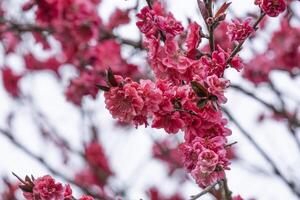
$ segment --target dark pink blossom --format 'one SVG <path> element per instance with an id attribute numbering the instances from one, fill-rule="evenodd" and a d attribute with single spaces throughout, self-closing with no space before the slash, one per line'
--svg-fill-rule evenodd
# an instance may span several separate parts
<path id="1" fill-rule="evenodd" d="M 108 30 L 112 30 L 117 27 L 121 25 L 122 25 L 126 24 L 130 22 L 129 13 L 130 10 L 122 10 L 117 8 L 110 17 L 109 20 L 108 24 L 106 26 Z"/>
<path id="2" fill-rule="evenodd" d="M 122 122 L 130 123 L 138 116 L 144 114 L 142 113 L 144 106 L 144 102 L 143 98 L 139 95 L 139 84 L 130 80 L 131 79 L 126 79 L 126 83 L 122 86 L 118 87 L 114 87 L 110 88 L 110 90 L 104 94 L 105 98 L 106 108 L 109 110 L 113 117 L 121 121 Z"/>
<path id="3" fill-rule="evenodd" d="M 241 21 L 236 19 L 232 21 L 232 23 L 228 25 L 228 29 L 227 33 L 230 37 L 232 41 L 242 42 L 243 41 L 251 35 L 254 31 L 254 30 L 250 23 L 251 23 L 251 18 L 249 18 L 242 22 Z"/>
<path id="4" fill-rule="evenodd" d="M 72 190 L 70 185 L 68 183 L 65 187 L 64 196 L 65 200 L 71 200 L 72 198 Z"/>
<path id="5" fill-rule="evenodd" d="M 22 77 L 22 75 L 19 75 L 12 71 L 12 69 L 8 68 L 3 68 L 2 70 L 1 68 L 2 76 L 2 80 L 4 87 L 9 94 L 13 97 L 19 97 L 20 95 L 19 82 Z"/>
<path id="6" fill-rule="evenodd" d="M 88 95 L 95 99 L 96 98 L 99 91 L 99 90 L 96 85 L 98 84 L 102 84 L 104 82 L 102 77 L 95 72 L 90 70 L 86 70 L 81 72 L 81 74 L 77 77 L 71 80 L 69 85 L 66 90 L 65 94 L 67 98 L 67 100 L 73 103 L 79 107 L 82 103 L 82 99 L 83 97 Z"/>
<path id="7" fill-rule="evenodd" d="M 163 195 L 156 187 L 151 187 L 148 191 L 147 193 L 149 197 L 149 200 L 182 200 L 184 199 L 180 194 L 176 193 L 170 196 Z"/>
<path id="8" fill-rule="evenodd" d="M 111 169 L 110 169 L 108 161 L 103 148 L 98 142 L 94 141 L 93 140 L 85 149 L 85 156 L 88 162 L 95 168 L 97 168 L 97 170 L 101 171 L 102 177 L 105 177 L 102 179 L 106 180 L 107 178 L 108 177 L 113 174 Z M 104 180 L 103 182 L 105 182 Z"/>
<path id="9" fill-rule="evenodd" d="M 275 17 L 279 15 L 281 13 L 285 11 L 286 7 L 286 5 L 285 0 L 261 0 L 260 6 L 263 11 L 269 16 L 271 17 Z"/>
<path id="10" fill-rule="evenodd" d="M 34 199 L 47 200 L 51 199 L 52 200 L 59 200 L 63 199 L 64 195 L 64 188 L 61 183 L 56 183 L 54 179 L 51 176 L 47 175 L 37 179 L 34 181 L 33 194 Z"/>
<path id="11" fill-rule="evenodd" d="M 84 195 L 80 197 L 79 200 L 94 200 L 94 198 L 90 196 L 86 195 Z"/>
<path id="12" fill-rule="evenodd" d="M 164 128 L 164 130 L 168 133 L 176 133 L 184 127 L 185 125 L 184 121 L 181 119 L 180 114 L 179 112 L 174 112 L 172 113 L 156 113 L 153 120 L 152 127 L 157 128 Z"/>
<path id="13" fill-rule="evenodd" d="M 234 200 L 244 200 L 239 194 L 238 196 L 234 196 L 233 199 Z"/>
<path id="14" fill-rule="evenodd" d="M 195 22 L 191 23 L 190 23 L 188 27 L 188 32 L 186 40 L 187 51 L 190 52 L 192 50 L 197 48 L 201 41 L 201 37 L 200 33 L 201 29 L 201 26 Z"/>

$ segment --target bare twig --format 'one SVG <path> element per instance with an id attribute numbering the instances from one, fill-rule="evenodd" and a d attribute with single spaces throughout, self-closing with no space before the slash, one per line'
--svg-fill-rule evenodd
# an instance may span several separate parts
<path id="1" fill-rule="evenodd" d="M 256 142 L 251 136 L 240 124 L 226 108 L 223 108 L 223 112 L 227 115 L 231 122 L 235 124 L 236 126 L 241 132 L 255 148 L 265 160 L 269 163 L 272 168 L 274 174 L 278 176 L 279 179 L 283 181 L 298 198 L 300 198 L 300 193 L 297 189 L 295 184 L 287 179 L 282 173 L 279 169 L 276 164 L 269 156 Z"/>
<path id="2" fill-rule="evenodd" d="M 218 181 L 213 184 L 207 187 L 200 193 L 196 195 L 191 196 L 190 200 L 196 200 L 202 196 L 208 193 L 217 185 L 222 181 Z"/>
<path id="3" fill-rule="evenodd" d="M 73 180 L 67 177 L 63 174 L 59 172 L 49 165 L 44 159 L 44 158 L 34 154 L 24 145 L 17 141 L 14 137 L 11 132 L 2 128 L 0 128 L 0 133 L 8 139 L 13 144 L 27 155 L 37 161 L 51 173 L 56 176 L 60 177 L 69 183 L 74 185 L 81 189 L 85 193 L 94 197 L 97 199 L 102 200 L 108 200 L 112 198 L 110 198 L 105 196 L 101 196 L 91 191 L 87 188 L 79 184 Z"/>

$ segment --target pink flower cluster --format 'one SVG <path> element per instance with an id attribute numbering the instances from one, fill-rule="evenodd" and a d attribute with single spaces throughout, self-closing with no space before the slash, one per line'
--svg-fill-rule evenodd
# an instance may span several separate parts
<path id="1" fill-rule="evenodd" d="M 19 84 L 19 82 L 22 77 L 22 75 L 19 75 L 12 71 L 12 69 L 7 67 L 2 69 L 1 68 L 2 76 L 2 80 L 5 90 L 13 97 L 19 97 L 20 93 Z"/>
<path id="2" fill-rule="evenodd" d="M 145 36 L 145 40 L 144 44 L 148 51 L 148 60 L 154 72 L 156 81 L 144 80 L 136 82 L 129 78 L 125 78 L 115 75 L 111 75 L 108 79 L 108 91 L 104 93 L 106 106 L 114 118 L 127 123 L 132 123 L 136 125 L 148 125 L 148 118 L 152 119 L 152 128 L 162 128 L 168 133 L 177 133 L 183 130 L 185 141 L 180 149 L 184 157 L 184 164 L 200 186 L 204 187 L 224 177 L 224 170 L 228 169 L 229 162 L 227 156 L 226 137 L 231 134 L 230 130 L 226 128 L 227 121 L 222 118 L 222 114 L 220 110 L 220 104 L 227 102 L 224 93 L 225 89 L 229 86 L 229 81 L 223 78 L 225 69 L 229 66 L 233 67 L 239 71 L 242 67 L 240 59 L 236 56 L 227 64 L 230 53 L 219 47 L 213 52 L 211 57 L 199 54 L 200 56 L 191 56 L 190 52 L 201 52 L 198 48 L 201 41 L 200 31 L 201 27 L 196 23 L 192 23 L 188 28 L 188 33 L 185 39 L 186 51 L 180 48 L 181 40 L 177 36 L 183 31 L 179 22 L 176 21 L 171 14 L 165 14 L 159 3 L 155 3 L 152 8 L 146 7 L 137 15 L 140 20 L 137 25 Z M 161 22 L 171 20 L 168 24 Z M 164 39 L 163 43 L 159 40 Z"/>
<path id="3" fill-rule="evenodd" d="M 97 186 L 101 188 L 103 188 L 106 184 L 109 177 L 113 175 L 113 173 L 109 166 L 108 161 L 103 148 L 97 141 L 92 141 L 86 146 L 85 151 L 85 157 L 87 161 L 87 167 L 86 167 L 77 173 L 75 177 L 75 181 L 79 184 L 87 187 L 90 186 Z"/>
<path id="4" fill-rule="evenodd" d="M 110 66 L 115 73 L 134 78 L 140 77 L 140 73 L 136 66 L 127 62 L 121 55 L 121 46 L 115 37 L 112 30 L 130 22 L 129 13 L 131 9 L 124 10 L 116 9 L 112 14 L 107 22 L 103 24 L 101 16 L 98 13 L 97 8 L 101 1 L 99 0 L 65 0 L 67 1 L 55 0 L 50 1 L 46 0 L 37 1 L 29 0 L 23 6 L 24 11 L 34 10 L 36 23 L 34 28 L 42 29 L 44 31 L 33 31 L 32 34 L 36 43 L 41 45 L 43 49 L 48 50 L 52 48 L 49 42 L 49 36 L 51 36 L 60 44 L 61 50 L 58 54 L 41 61 L 29 52 L 23 55 L 26 70 L 34 71 L 41 70 L 53 70 L 60 78 L 60 68 L 66 64 L 71 64 L 79 75 L 72 79 L 65 92 L 67 100 L 78 106 L 82 106 L 82 100 L 84 96 L 90 96 L 95 99 L 98 93 L 96 85 L 102 83 L 105 70 Z M 7 50 L 15 48 L 17 39 L 11 34 L 4 37 L 7 39 Z"/>
<path id="5" fill-rule="evenodd" d="M 174 141 L 167 139 L 166 139 L 159 141 L 155 142 L 152 148 L 152 151 L 153 157 L 159 160 L 164 162 L 168 167 L 168 174 L 171 176 L 176 170 L 183 169 L 183 164 L 181 155 L 179 151 L 178 146 Z"/>
<path id="6" fill-rule="evenodd" d="M 242 22 L 241 21 L 236 19 L 232 21 L 234 22 L 233 23 L 228 25 L 228 29 L 227 33 L 230 37 L 232 41 L 242 42 L 243 41 L 251 35 L 254 31 L 253 27 L 251 25 L 251 18 L 249 18 Z"/>
<path id="7" fill-rule="evenodd" d="M 286 19 L 282 19 L 279 31 L 275 31 L 268 45 L 268 49 L 264 53 L 255 55 L 255 57 L 249 61 L 246 65 L 243 73 L 244 77 L 252 82 L 257 85 L 263 83 L 268 82 L 269 80 L 270 73 L 275 70 L 285 71 L 290 72 L 291 76 L 295 73 L 300 69 L 300 29 L 297 27 L 293 27 Z"/>
<path id="8" fill-rule="evenodd" d="M 183 200 L 183 197 L 180 195 L 176 193 L 170 196 L 168 196 L 161 194 L 161 193 L 157 188 L 153 187 L 148 190 L 148 192 L 149 200 Z"/>
<path id="9" fill-rule="evenodd" d="M 286 4 L 285 0 L 256 0 L 255 3 L 256 4 L 260 6 L 260 7 L 268 16 L 273 17 L 277 17 L 280 13 L 284 12 L 286 8 Z"/>
<path id="10" fill-rule="evenodd" d="M 61 183 L 55 181 L 51 176 L 47 175 L 46 176 L 40 177 L 32 181 L 27 179 L 27 183 L 30 185 L 23 185 L 23 187 L 19 186 L 22 188 L 28 187 L 26 188 L 28 189 L 24 190 L 23 195 L 26 200 L 70 200 L 74 199 L 72 195 L 72 190 L 70 186 L 70 185 L 63 186 Z M 83 195 L 80 199 L 81 200 L 93 200 L 94 198 Z M 32 190 L 33 191 L 28 191 L 28 190 Z"/>
<path id="11" fill-rule="evenodd" d="M 137 23 L 137 25 L 142 33 L 143 33 L 147 36 L 151 37 L 155 35 L 159 34 L 159 31 L 163 31 L 164 33 L 169 34 L 174 36 L 180 34 L 183 30 L 183 28 L 180 22 L 176 21 L 176 20 L 172 14 L 173 13 L 166 13 L 162 7 L 161 3 L 155 2 L 155 3 L 152 8 L 148 7 L 148 6 L 143 8 L 140 13 L 137 14 L 137 18 L 140 20 Z"/>

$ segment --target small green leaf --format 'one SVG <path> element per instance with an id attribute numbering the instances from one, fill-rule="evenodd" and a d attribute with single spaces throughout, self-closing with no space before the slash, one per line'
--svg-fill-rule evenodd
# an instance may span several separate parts
<path id="1" fill-rule="evenodd" d="M 199 98 L 200 97 L 208 97 L 209 95 L 209 94 L 206 88 L 199 83 L 195 81 L 192 81 L 191 84 L 192 88 Z"/>
<path id="2" fill-rule="evenodd" d="M 112 68 L 108 68 L 107 73 L 107 78 L 108 82 L 111 86 L 116 87 L 118 86 L 118 84 L 111 69 Z"/>
<path id="3" fill-rule="evenodd" d="M 208 101 L 208 99 L 204 98 L 206 99 L 202 99 L 197 102 L 198 109 L 199 108 L 204 108 Z"/>

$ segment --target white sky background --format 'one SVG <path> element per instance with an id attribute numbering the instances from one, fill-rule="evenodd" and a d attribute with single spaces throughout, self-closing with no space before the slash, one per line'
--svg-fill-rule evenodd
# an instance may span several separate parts
<path id="1" fill-rule="evenodd" d="M 127 130 L 116 128 L 110 115 L 105 109 L 102 95 L 100 95 L 95 102 L 86 98 L 84 106 L 94 112 L 94 121 L 98 124 L 101 131 L 101 140 L 111 161 L 112 167 L 118 177 L 116 183 L 121 186 L 128 185 L 130 200 L 146 199 L 143 192 L 153 184 L 158 186 L 166 194 L 176 190 L 184 194 L 186 199 L 191 195 L 201 192 L 196 185 L 191 183 L 180 185 L 166 177 L 165 172 L 166 168 L 155 161 L 148 161 L 151 156 L 152 143 L 149 134 L 160 137 L 168 135 L 162 131 L 149 128 L 130 129 L 130 134 Z M 286 177 L 300 178 L 300 155 L 291 138 L 287 136 L 287 132 L 283 124 L 269 121 L 262 124 L 256 124 L 257 114 L 265 110 L 263 107 L 244 96 L 236 92 L 228 90 L 227 94 L 228 100 L 227 106 L 234 115 L 271 156 L 285 173 Z M 66 102 L 63 94 L 64 90 L 52 74 L 46 72 L 34 74 L 22 81 L 22 90 L 33 95 L 38 106 L 48 117 L 58 130 L 75 148 L 80 148 L 81 137 L 86 137 L 80 114 L 74 106 Z M 68 175 L 73 176 L 71 174 L 82 167 L 78 159 L 72 159 L 72 165 L 67 168 L 60 165 L 60 159 L 53 146 L 43 142 L 32 125 L 32 121 L 30 117 L 30 109 L 12 101 L 3 90 L 0 84 L 0 127 L 5 127 L 5 117 L 11 109 L 18 110 L 15 122 L 14 131 L 19 141 L 38 154 L 46 158 L 52 166 Z M 235 194 L 239 194 L 246 198 L 255 197 L 260 200 L 293 200 L 297 199 L 281 181 L 274 176 L 270 176 L 258 173 L 249 172 L 248 168 L 240 163 L 233 163 L 231 166 L 232 170 L 227 172 L 230 190 Z M 37 177 L 48 173 L 45 168 L 12 145 L 7 139 L 0 135 L 0 175 L 8 175 L 12 171 L 22 176 L 32 174 Z M 239 156 L 246 162 L 259 167 L 271 174 L 270 168 L 255 150 L 233 125 L 229 127 L 234 131 L 230 141 L 238 141 L 237 147 Z M 200 23 L 202 18 L 198 15 L 196 0 L 168 0 L 169 9 L 177 19 L 185 20 L 187 16 Z M 276 73 L 271 76 L 279 88 L 284 88 L 288 94 L 300 99 L 299 87 L 300 83 L 299 79 L 293 82 L 284 74 Z M 113 0 L 115 1 L 104 0 L 98 12 L 105 19 L 117 4 L 121 8 L 134 6 L 135 1 Z M 246 10 L 258 9 L 253 5 L 253 0 L 232 0 L 233 9 L 239 16 L 243 16 Z M 135 39 L 139 36 L 133 20 L 132 25 L 124 27 L 116 31 L 126 37 Z M 237 72 L 230 69 L 227 75 L 232 82 L 241 84 L 253 89 L 251 85 L 243 81 Z M 22 63 L 17 57 L 10 57 L 5 61 L 11 64 L 13 68 L 17 70 L 21 69 Z M 273 101 L 274 97 L 265 89 L 261 89 L 256 93 L 266 100 Z M 71 77 L 75 74 L 66 66 L 62 71 L 65 77 Z M 270 19 L 274 21 L 269 29 L 277 28 L 277 19 Z M 263 47 L 264 40 L 257 40 L 258 49 Z M 40 57 L 40 49 L 35 47 L 35 51 Z M 14 13 L 16 8 L 10 7 L 10 11 Z M 4 58 L 0 56 L 0 63 L 4 63 Z M 242 53 L 245 57 L 249 56 L 249 52 Z M 207 194 L 203 199 L 211 199 Z M 24 2 L 21 0 L 15 0 L 11 2 Z M 267 33 L 262 38 L 269 38 Z M 133 59 L 141 64 L 141 60 Z"/>

